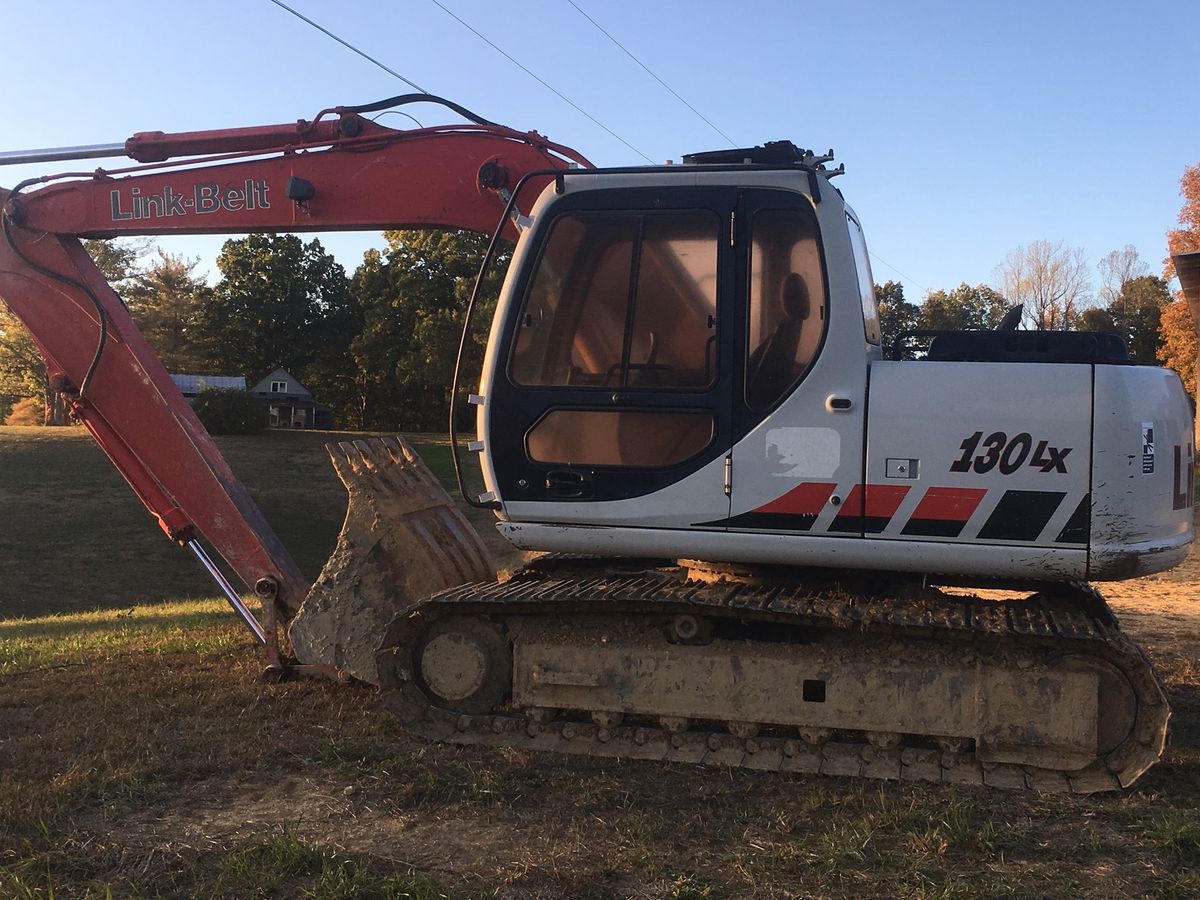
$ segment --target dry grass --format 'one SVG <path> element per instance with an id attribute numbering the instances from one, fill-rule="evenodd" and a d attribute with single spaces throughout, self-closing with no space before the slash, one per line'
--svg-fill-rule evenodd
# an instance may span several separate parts
<path id="1" fill-rule="evenodd" d="M 677 897 L 1194 897 L 1200 893 L 1200 634 L 1147 631 L 1147 644 L 1163 674 L 1176 709 L 1174 740 L 1164 761 L 1127 794 L 1084 798 L 702 769 L 666 764 L 605 761 L 432 745 L 410 739 L 378 708 L 372 691 L 318 682 L 266 685 L 258 679 L 261 662 L 243 631 L 216 600 L 191 600 L 131 607 L 128 601 L 106 610 L 0 620 L 0 897 Z M 104 555 L 82 538 L 59 550 L 64 584 L 104 582 L 106 574 L 78 567 Z M 112 502 L 103 491 L 74 499 L 74 513 L 102 517 L 84 506 Z M 26 612 L 19 599 L 0 615 Z M 85 602 L 61 597 L 63 610 Z M 3 540 L 20 543 L 5 524 Z"/>
<path id="2" fill-rule="evenodd" d="M 1091 799 L 795 777 L 432 746 L 406 738 L 377 708 L 371 691 L 313 682 L 267 686 L 258 680 L 258 659 L 238 628 L 209 604 L 190 604 L 174 611 L 195 618 L 181 647 L 179 629 L 142 627 L 84 617 L 0 624 L 6 645 L 15 637 L 27 669 L 0 677 L 0 895 L 63 896 L 148 894 L 203 896 L 337 896 L 336 884 L 351 885 L 341 896 L 741 897 L 746 896 L 1189 896 L 1200 886 L 1196 866 L 1200 856 L 1200 747 L 1172 747 L 1166 760 L 1129 794 Z M 52 642 L 32 643 L 91 620 L 102 635 L 68 666 Z M 1169 672 L 1174 690 L 1200 691 L 1189 673 Z"/>

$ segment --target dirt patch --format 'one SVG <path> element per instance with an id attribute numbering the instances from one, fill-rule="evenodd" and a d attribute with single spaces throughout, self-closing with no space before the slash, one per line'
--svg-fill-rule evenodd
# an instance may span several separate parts
<path id="1" fill-rule="evenodd" d="M 311 777 L 284 775 L 252 782 L 236 776 L 210 779 L 191 787 L 165 808 L 134 812 L 117 823 L 83 819 L 78 823 L 86 829 L 107 828 L 108 838 L 147 854 L 157 848 L 174 852 L 213 852 L 251 844 L 287 829 L 307 840 L 342 853 L 371 857 L 419 871 L 444 873 L 465 878 L 502 875 L 518 846 L 526 848 L 525 868 L 539 865 L 539 835 L 512 825 L 433 810 L 423 812 L 403 809 L 385 795 L 344 772 L 330 771 Z"/>

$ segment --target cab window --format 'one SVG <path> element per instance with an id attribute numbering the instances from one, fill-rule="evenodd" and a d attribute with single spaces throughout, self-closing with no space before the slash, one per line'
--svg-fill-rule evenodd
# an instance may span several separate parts
<path id="1" fill-rule="evenodd" d="M 816 357 L 825 329 L 825 287 L 816 223 L 810 211 L 801 209 L 760 210 L 753 219 L 750 265 L 748 340 L 745 377 L 745 397 L 748 408 L 764 411 L 775 405 L 800 381 Z"/>
<path id="2" fill-rule="evenodd" d="M 704 410 L 579 410 L 560 409 L 551 411 L 532 428 L 526 437 L 526 453 L 532 461 L 570 466 L 620 466 L 642 468 L 666 467 L 687 461 L 708 448 L 714 436 L 714 421 L 711 412 Z"/>
<path id="3" fill-rule="evenodd" d="M 510 367 L 510 376 L 517 385 L 682 390 L 706 389 L 716 381 L 717 215 L 703 210 L 654 213 L 610 213 L 564 214 L 553 222 L 521 311 Z"/>
<path id="4" fill-rule="evenodd" d="M 880 326 L 872 272 L 871 272 L 869 256 L 861 226 L 853 217 L 848 215 L 848 226 L 854 258 L 863 313 L 865 337 L 868 343 L 880 345 Z"/>

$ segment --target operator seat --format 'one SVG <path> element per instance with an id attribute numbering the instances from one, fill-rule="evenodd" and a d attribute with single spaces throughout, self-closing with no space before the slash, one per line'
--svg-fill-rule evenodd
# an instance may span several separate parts
<path id="1" fill-rule="evenodd" d="M 801 274 L 792 272 L 783 280 L 780 290 L 780 304 L 783 316 L 767 339 L 760 344 L 748 361 L 746 395 L 750 408 L 761 409 L 773 404 L 803 374 L 804 364 L 797 357 L 805 322 L 811 314 L 811 303 L 807 284 Z"/>

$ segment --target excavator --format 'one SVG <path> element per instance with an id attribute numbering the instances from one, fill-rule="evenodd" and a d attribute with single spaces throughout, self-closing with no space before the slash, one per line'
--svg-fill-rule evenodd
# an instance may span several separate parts
<path id="1" fill-rule="evenodd" d="M 1162 755 L 1171 710 L 1153 668 L 1090 583 L 1159 573 L 1184 560 L 1194 536 L 1193 410 L 1175 373 L 1130 363 L 1122 341 L 1108 334 L 1020 331 L 1014 314 L 997 331 L 909 332 L 883 347 L 867 249 L 859 219 L 832 182 L 845 168 L 787 141 L 686 156 L 679 165 L 597 168 L 571 148 L 490 122 L 438 97 L 410 95 L 279 125 L 174 134 L 140 132 L 121 144 L 2 154 L 0 164 L 128 155 L 137 165 L 31 179 L 1 193 L 0 296 L 37 339 L 53 385 L 171 539 L 194 553 L 264 647 L 272 674 L 316 672 L 378 683 L 384 704 L 412 734 L 437 741 L 797 772 L 1087 793 L 1129 786 Z M 501 581 L 466 516 L 401 438 L 347 441 L 327 448 L 350 499 L 334 555 L 309 586 L 83 247 L 80 238 L 420 227 L 470 229 L 492 235 L 479 284 L 504 240 L 515 240 L 479 374 L 457 365 L 450 394 L 475 406 L 475 435 L 450 434 L 465 504 L 493 511 L 498 529 L 529 561 Z M 442 103 L 464 122 L 397 131 L 369 115 L 415 101 Z M 484 491 L 468 492 L 465 468 L 477 462 Z M 474 297 L 464 313 L 464 346 L 476 325 Z"/>

